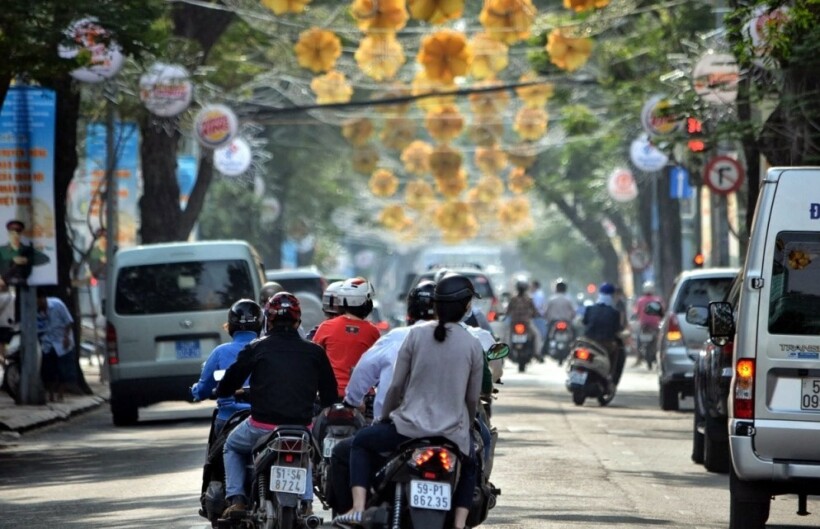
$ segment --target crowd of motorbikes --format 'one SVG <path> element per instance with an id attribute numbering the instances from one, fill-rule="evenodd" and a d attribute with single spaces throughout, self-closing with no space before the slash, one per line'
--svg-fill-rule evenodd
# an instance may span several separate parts
<path id="1" fill-rule="evenodd" d="M 217 436 L 214 432 L 213 421 L 208 441 L 208 453 L 203 470 L 200 515 L 208 519 L 214 528 L 231 529 L 314 529 L 324 522 L 300 501 L 308 484 L 307 476 L 310 471 L 316 497 L 329 509 L 328 499 L 332 486 L 329 476 L 331 454 L 334 446 L 368 425 L 367 414 L 339 403 L 318 412 L 312 427 L 281 425 L 262 438 L 253 449 L 245 490 L 250 501 L 245 512 L 233 512 L 227 520 L 220 517 L 227 506 L 224 489 L 225 474 L 222 453 L 227 435 L 250 414 L 250 410 L 236 411 Z M 376 475 L 362 525 L 366 529 L 442 529 L 452 526 L 453 497 L 460 472 L 459 449 L 445 438 L 415 439 L 401 446 L 387 457 Z M 473 435 L 479 469 L 473 503 L 468 520 L 470 528 L 482 524 L 500 492 L 490 481 L 497 431 L 490 426 L 493 395 L 482 395 Z M 508 356 L 510 348 L 499 342 L 486 353 L 488 361 L 500 360 Z M 490 447 L 484 447 L 478 420 L 490 427 L 491 437 Z M 249 399 L 250 388 L 244 388 L 238 399 Z M 224 373 L 219 371 L 214 376 L 218 381 Z"/>

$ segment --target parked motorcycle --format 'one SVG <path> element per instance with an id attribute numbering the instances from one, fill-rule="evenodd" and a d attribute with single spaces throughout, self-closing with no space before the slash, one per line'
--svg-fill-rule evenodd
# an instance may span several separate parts
<path id="1" fill-rule="evenodd" d="M 588 397 L 597 398 L 600 405 L 604 406 L 610 403 L 615 396 L 616 386 L 612 378 L 611 369 L 615 352 L 600 343 L 582 336 L 574 342 L 568 364 L 568 376 L 566 382 L 567 389 L 571 392 L 573 401 L 577 405 L 581 406 Z"/>
<path id="2" fill-rule="evenodd" d="M 314 423 L 313 432 L 318 447 L 322 450 L 316 452 L 313 468 L 313 478 L 314 488 L 325 509 L 330 509 L 331 502 L 328 496 L 332 492 L 332 487 L 329 481 L 330 462 L 333 449 L 337 443 L 352 436 L 367 424 L 366 419 L 359 410 L 337 403 L 319 413 Z"/>
<path id="3" fill-rule="evenodd" d="M 549 347 L 549 356 L 556 360 L 560 367 L 570 353 L 571 345 L 575 338 L 575 332 L 571 322 L 566 320 L 557 320 L 551 323 L 547 335 L 547 343 Z"/>
<path id="4" fill-rule="evenodd" d="M 8 348 L 5 357 L 3 364 L 3 369 L 2 390 L 6 391 L 15 403 L 20 403 L 21 365 L 20 348 Z"/>
<path id="5" fill-rule="evenodd" d="M 519 372 L 524 372 L 528 363 L 533 359 L 535 343 L 528 324 L 521 322 L 512 322 L 510 336 L 511 345 L 510 356 L 511 360 L 517 363 Z"/>

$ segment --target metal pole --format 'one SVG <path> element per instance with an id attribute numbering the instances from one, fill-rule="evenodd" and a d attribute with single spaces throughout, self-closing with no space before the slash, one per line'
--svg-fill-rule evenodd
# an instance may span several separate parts
<path id="1" fill-rule="evenodd" d="M 662 273 L 660 259 L 661 261 L 660 242 L 660 224 L 659 213 L 657 172 L 650 173 L 651 183 L 651 229 L 652 251 L 652 258 L 653 280 L 659 289 L 665 288 L 661 283 Z"/>
<path id="2" fill-rule="evenodd" d="M 118 213 L 117 209 L 118 201 L 118 189 L 116 172 L 115 125 L 115 117 L 117 87 L 114 81 L 108 80 L 105 89 L 106 101 L 106 158 L 105 171 L 106 193 L 105 197 L 106 219 L 105 233 L 106 241 L 106 256 L 105 281 L 103 286 L 100 290 L 103 307 L 103 313 L 108 302 L 107 297 L 113 270 L 113 264 L 118 242 Z M 104 366 L 100 376 L 106 378 L 105 372 L 108 367 L 108 356 L 106 351 Z"/>

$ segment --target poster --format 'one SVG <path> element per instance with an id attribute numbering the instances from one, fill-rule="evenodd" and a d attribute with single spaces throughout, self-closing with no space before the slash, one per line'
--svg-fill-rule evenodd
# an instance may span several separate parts
<path id="1" fill-rule="evenodd" d="M 0 275 L 6 283 L 21 283 L 27 279 L 29 285 L 57 285 L 56 230 L 54 200 L 54 163 L 56 96 L 53 91 L 37 87 L 16 86 L 9 89 L 0 112 Z"/>

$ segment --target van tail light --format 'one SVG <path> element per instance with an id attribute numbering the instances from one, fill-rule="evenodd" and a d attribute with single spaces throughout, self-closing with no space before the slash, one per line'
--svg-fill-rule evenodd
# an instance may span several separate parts
<path id="1" fill-rule="evenodd" d="M 752 359 L 739 359 L 736 366 L 734 384 L 734 417 L 741 419 L 754 419 L 754 391 L 755 361 Z"/>
<path id="2" fill-rule="evenodd" d="M 678 321 L 678 318 L 676 314 L 671 314 L 670 316 L 666 334 L 666 338 L 668 342 L 673 343 L 682 341 L 682 335 Z"/>
<path id="3" fill-rule="evenodd" d="M 108 362 L 109 365 L 118 365 L 118 356 L 117 335 L 115 327 L 111 323 L 107 323 L 106 328 L 106 347 Z"/>
<path id="4" fill-rule="evenodd" d="M 526 326 L 523 324 L 519 323 L 514 325 L 514 333 L 517 334 L 525 334 L 526 332 Z"/>

